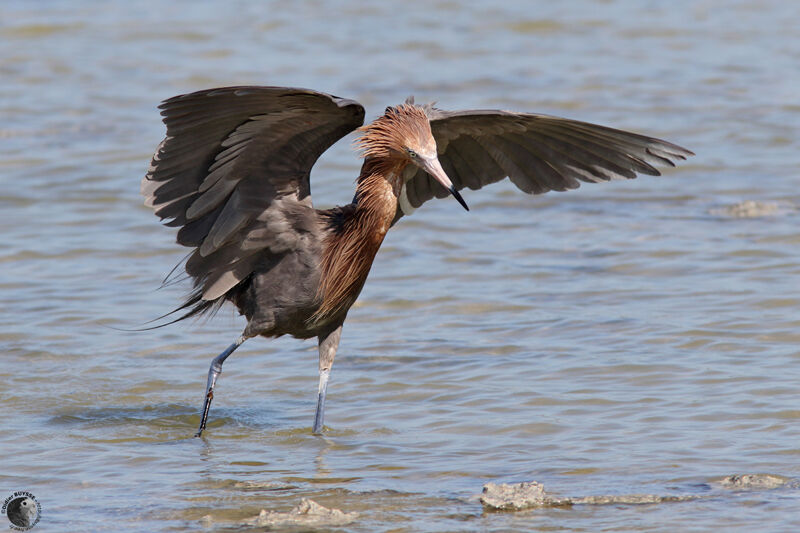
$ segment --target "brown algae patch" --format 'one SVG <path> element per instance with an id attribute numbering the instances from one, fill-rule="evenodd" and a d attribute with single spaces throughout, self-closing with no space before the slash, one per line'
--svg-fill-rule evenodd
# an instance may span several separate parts
<path id="1" fill-rule="evenodd" d="M 308 527 L 331 526 L 338 526 L 350 524 L 358 518 L 359 514 L 355 512 L 344 512 L 338 509 L 331 509 L 324 507 L 309 499 L 303 498 L 299 504 L 289 512 L 281 512 L 262 510 L 257 517 L 246 520 L 242 525 L 262 527 L 298 525 Z"/>

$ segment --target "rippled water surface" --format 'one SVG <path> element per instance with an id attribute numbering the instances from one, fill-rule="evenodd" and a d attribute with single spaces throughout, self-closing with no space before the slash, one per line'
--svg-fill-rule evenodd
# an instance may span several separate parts
<path id="1" fill-rule="evenodd" d="M 266 511 L 288 511 L 304 498 L 360 516 L 340 529 L 351 531 L 710 531 L 797 531 L 800 425 L 800 252 L 798 172 L 800 121 L 800 13 L 793 2 L 475 2 L 219 2 L 11 2 L 0 5 L 0 349 L 0 499 L 19 489 L 33 492 L 42 506 L 41 531 L 227 529 Z M 466 214 L 452 199 L 429 203 L 390 232 L 359 301 L 350 314 L 332 375 L 324 438 L 310 435 L 317 386 L 316 345 L 312 341 L 252 339 L 225 364 L 205 439 L 193 439 L 209 361 L 239 334 L 245 322 L 227 307 L 213 319 L 133 334 L 112 329 L 137 327 L 176 306 L 187 286 L 156 287 L 186 252 L 142 203 L 138 184 L 164 131 L 155 105 L 166 97 L 202 88 L 234 84 L 290 85 L 314 88 L 362 101 L 371 117 L 410 94 L 449 109 L 485 107 L 544 112 L 621 127 L 668 139 L 694 150 L 698 155 L 663 177 L 580 187 L 577 191 L 528 197 L 506 183 L 464 194 L 473 210 Z M 559 497 L 641 494 L 700 497 L 675 503 L 547 508 L 516 512 L 484 512 L 478 498 L 483 484 L 535 480 Z M 317 206 L 349 202 L 359 163 L 345 140 L 324 156 L 311 177 Z M 790 481 L 775 490 L 734 490 L 714 482 L 733 473 L 768 473 Z"/>

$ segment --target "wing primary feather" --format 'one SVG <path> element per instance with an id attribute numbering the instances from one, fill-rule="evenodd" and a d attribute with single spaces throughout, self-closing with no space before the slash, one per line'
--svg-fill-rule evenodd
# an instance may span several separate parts
<path id="1" fill-rule="evenodd" d="M 563 191 L 579 187 L 579 184 L 573 175 L 566 171 L 570 170 L 563 166 L 557 157 L 553 157 L 554 153 L 549 150 L 543 150 L 544 146 L 540 144 L 531 143 L 528 138 L 516 133 L 507 134 L 508 142 L 517 145 L 520 154 L 529 154 L 532 158 L 532 160 L 540 165 L 537 174 L 531 178 L 539 183 L 543 190 L 540 192 L 545 192 L 550 190 Z"/>
<path id="2" fill-rule="evenodd" d="M 574 189 L 578 187 L 579 183 L 571 183 L 573 177 L 588 182 L 599 182 L 608 181 L 615 177 L 614 173 L 595 164 L 590 164 L 585 158 L 581 158 L 570 152 L 569 148 L 576 148 L 570 144 L 566 146 L 562 143 L 553 143 L 551 139 L 546 136 L 541 136 L 528 134 L 525 138 L 527 142 L 521 141 L 517 144 L 524 144 L 525 148 L 538 154 L 541 159 L 569 172 L 565 174 L 569 179 L 566 188 L 558 190 Z M 532 140 L 540 141 L 536 143 L 529 142 Z"/>
<path id="3" fill-rule="evenodd" d="M 474 147 L 468 145 L 469 136 L 464 136 L 455 141 L 450 143 L 447 150 L 447 154 L 453 158 L 453 162 L 459 167 L 461 181 L 460 186 L 454 184 L 458 190 L 465 187 L 475 190 L 482 188 L 481 177 L 488 174 L 485 169 L 487 165 L 483 162 L 487 159 L 486 154 L 481 161 L 478 155 L 474 150 Z M 461 161 L 458 164 L 456 160 Z M 492 162 L 491 158 L 487 158 Z"/>
<path id="4" fill-rule="evenodd" d="M 464 135 L 453 141 L 456 145 L 459 151 L 470 163 L 476 176 L 474 189 L 478 189 L 487 184 L 498 181 L 506 177 L 506 173 L 498 164 L 492 156 L 476 139 L 469 135 Z"/>
<path id="5" fill-rule="evenodd" d="M 456 172 L 456 178 L 448 174 L 454 186 L 457 190 L 467 187 L 474 189 L 480 186 L 477 176 L 473 167 L 465 158 L 455 145 L 451 145 L 447 151 L 447 158 L 450 160 L 451 166 Z"/>
<path id="6" fill-rule="evenodd" d="M 580 156 L 581 160 L 592 167 L 601 167 L 620 177 L 631 179 L 636 178 L 636 171 L 651 175 L 660 175 L 659 171 L 647 163 L 629 153 L 634 150 L 644 151 L 635 146 L 621 144 L 611 139 L 605 139 L 605 143 L 598 142 L 591 136 L 574 132 L 567 128 L 560 128 L 556 125 L 545 124 L 539 129 L 543 132 L 539 137 L 540 141 L 552 146 L 554 142 L 560 142 L 565 144 Z"/>
<path id="7" fill-rule="evenodd" d="M 497 136 L 492 139 L 492 144 L 497 146 L 496 154 L 499 158 L 498 162 L 505 168 L 511 181 L 519 188 L 528 194 L 540 194 L 548 190 L 535 176 L 554 172 L 551 168 L 532 154 L 524 150 L 505 136 Z"/>
<path id="8" fill-rule="evenodd" d="M 585 135 L 604 143 L 608 143 L 615 146 L 631 148 L 638 147 L 642 156 L 646 155 L 648 149 L 655 149 L 670 157 L 677 157 L 684 160 L 686 156 L 694 155 L 691 151 L 669 142 L 659 139 L 603 126 L 564 119 L 566 125 L 564 129 L 568 129 L 576 133 Z M 552 124 L 559 119 L 549 120 Z"/>
<path id="9" fill-rule="evenodd" d="M 218 205 L 222 203 L 234 190 L 241 180 L 228 179 L 224 179 L 218 181 L 209 189 L 200 195 L 188 208 L 186 212 L 187 220 L 194 220 L 214 209 Z"/>

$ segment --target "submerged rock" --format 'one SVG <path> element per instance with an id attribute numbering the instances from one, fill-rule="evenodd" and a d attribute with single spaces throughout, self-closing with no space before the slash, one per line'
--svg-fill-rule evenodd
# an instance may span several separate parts
<path id="1" fill-rule="evenodd" d="M 603 495 L 574 498 L 570 498 L 571 502 L 576 505 L 578 504 L 589 505 L 603 505 L 618 504 L 637 505 L 652 504 L 687 501 L 697 499 L 699 496 L 683 495 L 676 495 L 666 496 L 650 494 L 629 494 L 627 495 Z"/>
<path id="2" fill-rule="evenodd" d="M 716 481 L 716 483 L 725 488 L 734 489 L 774 489 L 786 485 L 790 480 L 781 476 L 769 474 L 734 474 Z"/>
<path id="3" fill-rule="evenodd" d="M 542 484 L 534 481 L 512 484 L 502 484 L 488 483 L 484 486 L 480 501 L 487 508 L 493 510 L 520 510 L 541 507 L 584 505 L 638 505 L 688 501 L 711 497 L 698 495 L 665 495 L 643 494 L 613 495 L 599 495 L 579 497 L 553 497 L 547 494 Z M 743 490 L 770 490 L 788 485 L 797 486 L 796 482 L 788 478 L 771 474 L 734 474 L 714 481 L 714 484 L 726 489 Z"/>
<path id="4" fill-rule="evenodd" d="M 495 510 L 519 510 L 540 507 L 547 507 L 581 505 L 609 505 L 620 504 L 635 505 L 685 501 L 698 498 L 694 496 L 665 496 L 649 494 L 611 495 L 601 495 L 581 497 L 552 497 L 546 493 L 542 484 L 534 481 L 514 484 L 499 484 L 489 483 L 484 486 L 480 501 L 485 507 Z"/>
<path id="5" fill-rule="evenodd" d="M 568 499 L 554 498 L 547 495 L 542 484 L 534 481 L 514 484 L 503 484 L 487 483 L 484 487 L 480 500 L 483 505 L 489 508 L 499 510 L 519 510 L 534 507 L 572 505 Z"/>
<path id="6" fill-rule="evenodd" d="M 748 200 L 732 205 L 714 209 L 710 211 L 713 215 L 737 218 L 754 218 L 768 216 L 773 216 L 781 213 L 781 206 L 775 203 Z"/>
<path id="7" fill-rule="evenodd" d="M 299 504 L 289 512 L 279 512 L 262 510 L 258 516 L 248 520 L 243 524 L 261 527 L 268 526 L 284 526 L 289 525 L 312 526 L 337 526 L 349 524 L 358 518 L 358 512 L 347 513 L 337 509 L 328 509 L 309 499 L 303 498 Z"/>

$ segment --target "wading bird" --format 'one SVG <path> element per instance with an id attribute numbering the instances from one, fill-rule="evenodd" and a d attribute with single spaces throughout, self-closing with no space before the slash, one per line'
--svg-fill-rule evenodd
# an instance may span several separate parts
<path id="1" fill-rule="evenodd" d="M 577 188 L 580 182 L 601 182 L 616 178 L 634 178 L 637 173 L 660 175 L 653 165 L 669 165 L 692 154 L 689 150 L 662 140 L 589 123 L 543 115 L 490 110 L 442 111 L 431 104 L 416 106 L 411 97 L 363 127 L 364 109 L 359 103 L 315 91 L 295 88 L 243 86 L 211 89 L 173 97 L 159 106 L 168 132 L 156 151 L 141 188 L 145 201 L 168 226 L 178 227 L 177 242 L 192 249 L 184 265 L 194 289 L 176 312 L 184 312 L 175 321 L 217 310 L 226 301 L 231 301 L 248 320 L 242 335 L 211 362 L 198 436 L 205 428 L 215 385 L 224 361 L 247 339 L 255 336 L 274 337 L 288 334 L 300 339 L 319 338 L 319 385 L 313 433 L 322 432 L 327 385 L 346 315 L 358 296 L 386 234 L 395 223 L 428 200 L 451 195 L 468 211 L 459 189 L 477 189 L 508 177 L 523 192 L 533 194 Z M 356 143 L 364 158 L 352 203 L 320 211 L 312 206 L 309 174 L 318 157 L 339 139 L 356 129 L 361 134 Z"/>

